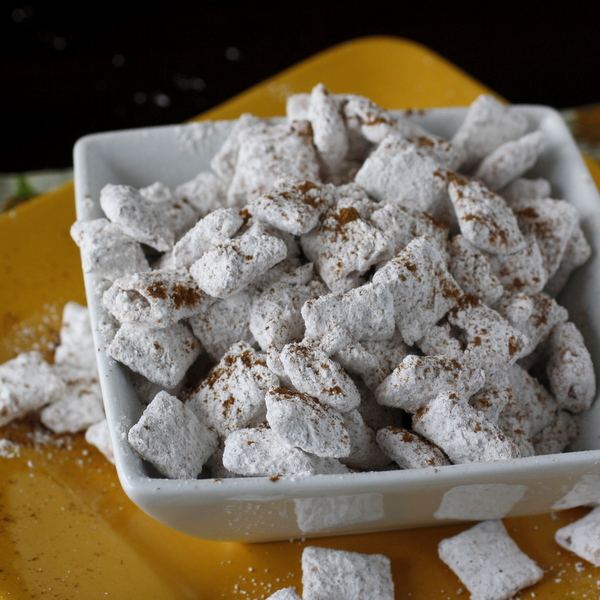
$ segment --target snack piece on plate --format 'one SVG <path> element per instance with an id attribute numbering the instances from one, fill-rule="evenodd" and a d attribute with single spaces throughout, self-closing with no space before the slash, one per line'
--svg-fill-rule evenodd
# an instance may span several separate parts
<path id="1" fill-rule="evenodd" d="M 543 576 L 543 571 L 535 562 L 522 552 L 508 534 L 501 520 L 484 521 L 453 537 L 442 540 L 438 547 L 439 556 L 454 572 L 471 593 L 472 600 L 508 600 L 521 590 L 538 582 Z"/>
<path id="2" fill-rule="evenodd" d="M 55 433 L 73 433 L 84 430 L 96 423 L 104 419 L 104 411 L 101 391 L 97 378 L 85 377 L 72 381 L 68 381 L 65 393 L 56 401 L 41 409 L 40 418 L 43 424 Z"/>
<path id="3" fill-rule="evenodd" d="M 31 411 L 37 410 L 46 405 L 61 398 L 66 390 L 65 383 L 55 372 L 51 365 L 44 361 L 42 354 L 37 351 L 30 351 L 22 354 L 0 365 L 0 425 L 4 425 L 12 420 L 23 416 Z"/>
<path id="4" fill-rule="evenodd" d="M 375 600 L 394 600 L 394 586 L 391 574 L 391 564 L 389 558 L 379 554 L 365 554 L 310 546 L 306 546 L 303 551 L 302 558 L 302 578 L 303 592 L 302 596 L 304 600 L 326 600 L 336 598 L 343 598 L 347 600 L 361 600 L 368 598 Z"/>
<path id="5" fill-rule="evenodd" d="M 555 540 L 559 545 L 596 566 L 600 566 L 600 507 L 599 505 L 585 516 L 562 528 L 556 531 L 555 536 Z"/>

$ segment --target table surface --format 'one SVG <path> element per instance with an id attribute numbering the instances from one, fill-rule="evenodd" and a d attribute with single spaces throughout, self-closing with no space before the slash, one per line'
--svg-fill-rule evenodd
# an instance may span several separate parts
<path id="1" fill-rule="evenodd" d="M 18 445 L 18 455 L 0 459 L 0 598 L 98 598 L 102 597 L 161 598 L 265 598 L 281 587 L 300 586 L 302 549 L 308 544 L 368 553 L 380 552 L 390 557 L 397 598 L 425 599 L 436 598 L 460 599 L 467 597 L 458 579 L 437 557 L 438 542 L 467 528 L 471 524 L 347 536 L 255 544 L 205 542 L 180 534 L 152 520 L 131 503 L 122 491 L 113 466 L 93 448 L 86 445 L 81 435 L 55 436 L 44 444 L 35 433 L 35 424 L 23 421 L 0 429 L 0 435 Z M 417 44 L 393 38 L 369 38 L 338 46 L 296 66 L 226 102 L 200 118 L 234 118 L 246 110 L 261 116 L 282 114 L 286 94 L 307 91 L 320 80 L 334 92 L 356 92 L 370 97 L 388 109 L 467 104 L 487 88 L 436 54 Z M 67 300 L 85 302 L 78 251 L 67 233 L 75 218 L 72 183 L 66 185 L 0 215 L 0 275 L 4 293 L 0 295 L 0 362 L 34 346 L 44 349 L 56 341 L 62 307 Z M 520 594 L 519 598 L 584 599 L 598 597 L 600 570 L 558 547 L 552 538 L 558 528 L 586 514 L 587 508 L 577 508 L 554 514 L 504 519 L 507 529 L 524 552 L 544 569 L 544 580 Z M 588 160 L 593 178 L 600 185 L 600 166 Z"/>

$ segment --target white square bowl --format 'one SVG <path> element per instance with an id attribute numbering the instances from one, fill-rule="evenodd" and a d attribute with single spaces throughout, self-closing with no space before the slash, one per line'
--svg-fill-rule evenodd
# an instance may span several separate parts
<path id="1" fill-rule="evenodd" d="M 100 334 L 95 330 L 100 378 L 119 478 L 127 495 L 145 512 L 170 527 L 199 538 L 226 541 L 260 541 L 427 526 L 462 521 L 541 513 L 600 500 L 600 401 L 584 415 L 582 433 L 569 453 L 423 469 L 300 477 L 170 480 L 157 477 L 156 472 L 131 449 L 126 438 L 129 428 L 138 421 L 143 409 L 123 368 L 104 353 Z M 210 168 L 209 161 L 226 137 L 233 122 L 221 121 L 123 131 L 86 136 L 77 142 L 74 152 L 77 219 L 88 220 L 103 216 L 99 203 L 99 192 L 105 184 L 127 184 L 138 188 L 159 181 L 173 187 Z M 528 176 L 543 176 L 551 182 L 554 198 L 567 199 L 578 207 L 584 232 L 593 249 L 592 258 L 572 278 L 560 301 L 583 333 L 597 370 L 600 360 L 600 267 L 598 257 L 600 242 L 600 199 L 595 185 L 567 127 L 556 110 L 540 106 L 518 106 L 530 121 L 530 129 L 540 128 L 549 137 L 550 145 Z M 413 113 L 410 118 L 439 135 L 449 139 L 465 117 L 467 108 L 430 110 Z M 86 273 L 85 283 L 93 325 L 103 317 L 97 278 Z"/>

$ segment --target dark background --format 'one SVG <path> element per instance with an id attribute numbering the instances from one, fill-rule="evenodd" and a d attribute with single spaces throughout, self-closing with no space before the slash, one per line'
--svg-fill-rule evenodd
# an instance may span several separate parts
<path id="1" fill-rule="evenodd" d="M 0 173 L 70 166 L 73 142 L 82 135 L 98 131 L 181 122 L 212 107 L 285 68 L 335 44 L 362 36 L 382 34 L 407 38 L 428 46 L 512 102 L 546 104 L 561 108 L 600 102 L 600 3 L 569 2 L 557 9 L 546 2 L 524 2 L 514 5 L 498 2 L 462 3 L 399 2 L 394 9 L 386 9 L 378 2 L 334 2 L 242 3 L 222 1 L 186 3 L 168 2 L 31 2 L 27 4 L 13 3 L 0 11 L 0 109 L 2 116 Z"/>

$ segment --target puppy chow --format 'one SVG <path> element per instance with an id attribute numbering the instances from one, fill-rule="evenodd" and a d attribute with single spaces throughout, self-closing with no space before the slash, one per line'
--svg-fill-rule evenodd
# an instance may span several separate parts
<path id="1" fill-rule="evenodd" d="M 253 300 L 251 308 L 249 326 L 251 332 L 263 351 L 267 351 L 269 347 L 274 346 L 280 352 L 286 344 L 301 341 L 304 336 L 305 326 L 301 312 L 301 308 L 307 300 L 318 297 L 327 292 L 325 287 L 319 280 L 314 280 L 306 285 L 291 285 L 284 282 L 276 282 Z"/>
<path id="2" fill-rule="evenodd" d="M 345 294 L 337 293 L 328 294 L 306 301 L 301 310 L 306 330 L 306 337 L 317 342 L 321 349 L 328 354 L 332 354 L 354 341 L 383 340 L 391 338 L 394 332 L 394 298 L 386 286 L 370 283 L 351 290 Z"/>
<path id="3" fill-rule="evenodd" d="M 93 273 L 111 281 L 126 275 L 150 270 L 146 257 L 139 242 L 123 232 L 121 228 L 104 218 L 100 218 L 92 221 L 78 221 L 73 224 L 70 231 L 70 235 L 80 249 L 83 272 L 88 273 Z"/>
<path id="4" fill-rule="evenodd" d="M 427 330 L 443 317 L 456 303 L 463 292 L 448 271 L 446 264 L 433 241 L 427 237 L 419 237 L 410 242 L 402 251 L 377 271 L 373 277 L 373 283 L 389 289 L 393 298 L 395 321 L 405 343 L 410 346 L 423 336 Z M 419 305 L 420 311 L 412 310 Z"/>
<path id="5" fill-rule="evenodd" d="M 506 373 L 500 372 L 487 377 L 485 385 L 479 390 L 474 393 L 469 399 L 469 404 L 478 411 L 483 414 L 488 421 L 492 423 L 497 423 L 500 415 L 504 410 L 507 404 L 516 401 L 510 379 Z"/>
<path id="6" fill-rule="evenodd" d="M 579 223 L 575 223 L 571 236 L 568 241 L 561 261 L 555 273 L 549 279 L 544 289 L 546 293 L 555 298 L 564 288 L 570 276 L 576 268 L 584 264 L 591 256 L 591 248 L 584 235 Z"/>
<path id="7" fill-rule="evenodd" d="M 59 336 L 60 341 L 54 352 L 54 363 L 55 369 L 64 380 L 72 376 L 77 377 L 82 374 L 94 377 L 97 373 L 95 346 L 87 307 L 81 305 L 75 302 L 67 302 L 63 309 L 61 325 Z"/>
<path id="8" fill-rule="evenodd" d="M 547 372 L 551 388 L 561 408 L 577 413 L 589 408 L 595 396 L 596 390 L 595 372 L 591 358 L 580 332 L 572 322 L 558 323 L 553 329 L 549 341 L 549 358 L 547 366 Z"/>
<path id="9" fill-rule="evenodd" d="M 521 357 L 528 341 L 528 337 L 514 327 L 496 311 L 484 304 L 474 296 L 463 296 L 457 306 L 450 311 L 448 318 L 450 323 L 464 330 L 467 342 L 464 359 L 473 361 L 471 367 L 477 366 L 491 371 L 508 367 Z"/>
<path id="10" fill-rule="evenodd" d="M 146 408 L 139 421 L 129 430 L 128 437 L 129 443 L 142 457 L 153 465 L 163 475 L 169 478 L 186 479 L 194 479 L 199 475 L 204 464 L 217 448 L 217 434 L 198 419 L 190 409 L 178 399 L 164 392 L 160 392 Z"/>
<path id="11" fill-rule="evenodd" d="M 50 403 L 59 400 L 65 393 L 65 383 L 55 372 L 51 365 L 44 361 L 42 354 L 36 350 L 20 354 L 16 357 L 0 365 L 0 425 L 4 425 L 14 419 L 21 417 Z"/>
<path id="12" fill-rule="evenodd" d="M 155 182 L 154 184 L 141 188 L 138 190 L 143 199 L 162 208 L 163 219 L 167 222 L 174 233 L 176 241 L 198 220 L 199 214 L 195 207 L 184 197 L 178 197 L 174 195 L 170 188 L 160 182 Z"/>
<path id="13" fill-rule="evenodd" d="M 173 259 L 177 267 L 189 267 L 207 251 L 211 248 L 231 238 L 245 222 L 236 210 L 224 208 L 217 208 L 196 223 L 175 245 L 173 249 Z"/>
<path id="14" fill-rule="evenodd" d="M 341 99 L 332 94 L 323 84 L 318 84 L 312 89 L 308 109 L 308 115 L 313 131 L 313 140 L 320 160 L 328 172 L 338 172 L 343 164 L 349 149 L 349 141 L 343 113 Z"/>
<path id="15" fill-rule="evenodd" d="M 193 332 L 212 361 L 218 362 L 230 346 L 238 341 L 245 342 L 251 345 L 255 344 L 255 340 L 250 328 L 250 313 L 254 296 L 250 291 L 243 290 L 224 299 L 217 299 L 213 302 L 205 304 L 202 311 L 188 319 Z"/>
<path id="16" fill-rule="evenodd" d="M 377 442 L 384 452 L 403 469 L 421 468 L 430 467 L 436 467 L 450 464 L 449 460 L 439 448 L 424 438 L 406 429 L 389 426 L 379 430 L 377 433 Z"/>
<path id="17" fill-rule="evenodd" d="M 100 387 L 97 378 L 86 377 L 67 382 L 66 390 L 61 398 L 44 407 L 40 413 L 40 419 L 47 428 L 56 433 L 73 433 L 85 430 L 92 425 L 104 419 L 104 411 Z"/>
<path id="18" fill-rule="evenodd" d="M 249 113 L 243 113 L 234 123 L 232 128 L 226 140 L 217 151 L 211 160 L 210 165 L 213 170 L 223 181 L 230 182 L 235 172 L 240 144 L 241 133 L 252 125 L 260 126 L 264 124 L 266 125 L 265 121 Z"/>
<path id="19" fill-rule="evenodd" d="M 356 203 L 340 200 L 337 205 L 324 212 L 317 227 L 300 238 L 302 250 L 308 259 L 315 263 L 320 275 L 331 291 L 336 292 L 347 291 L 363 283 L 361 276 L 375 264 L 388 256 L 391 240 L 365 215 L 361 215 L 360 206 L 356 208 Z"/>
<path id="20" fill-rule="evenodd" d="M 200 312 L 204 304 L 212 302 L 198 287 L 195 281 L 185 269 L 159 270 L 128 275 L 113 282 L 112 286 L 103 294 L 103 304 L 121 323 L 134 323 L 156 328 L 165 328 Z"/>
<path id="21" fill-rule="evenodd" d="M 174 192 L 176 197 L 182 200 L 187 200 L 196 210 L 201 217 L 208 215 L 212 211 L 217 210 L 225 206 L 226 202 L 227 182 L 210 171 L 200 172 L 193 180 L 181 184 L 175 188 Z"/>
<path id="22" fill-rule="evenodd" d="M 555 534 L 555 540 L 559 545 L 596 566 L 600 566 L 600 507 L 596 507 L 584 517 L 558 530 Z"/>
<path id="23" fill-rule="evenodd" d="M 312 129 L 308 121 L 295 121 L 291 123 L 269 124 L 265 122 L 248 125 L 239 132 L 237 157 L 234 172 L 227 194 L 227 204 L 231 207 L 242 207 L 250 200 L 266 192 L 278 178 L 284 176 L 302 181 L 320 182 L 319 167 L 315 148 L 313 144 Z"/>
<path id="24" fill-rule="evenodd" d="M 410 353 L 399 365 L 381 384 L 375 391 L 375 395 L 379 404 L 400 408 L 409 412 L 414 413 L 423 408 L 434 398 L 443 392 L 452 392 L 462 397 L 468 397 L 483 387 L 485 380 L 485 374 L 481 369 L 471 367 L 469 363 L 458 358 L 453 358 L 442 356 L 418 356 Z"/>
<path id="25" fill-rule="evenodd" d="M 230 347 L 221 359 L 210 371 L 188 398 L 187 406 L 203 421 L 209 424 L 222 436 L 226 436 L 234 430 L 258 425 L 266 419 L 265 395 L 269 389 L 279 384 L 279 380 L 267 367 L 263 356 L 258 354 L 245 342 L 237 342 Z"/>
<path id="26" fill-rule="evenodd" d="M 365 189 L 376 200 L 402 205 L 426 211 L 444 198 L 447 193 L 445 178 L 440 176 L 441 165 L 429 154 L 421 150 L 417 144 L 412 144 L 393 131 L 384 139 L 368 157 L 356 174 L 355 181 Z"/>
<path id="27" fill-rule="evenodd" d="M 107 312 L 101 338 L 110 341 L 109 354 L 133 370 L 136 390 L 143 404 L 162 391 L 178 397 L 217 433 L 220 442 L 206 470 L 216 476 L 342 473 L 397 467 L 376 442 L 377 431 L 400 429 L 415 467 L 437 445 L 444 460 L 461 463 L 561 451 L 574 437 L 578 424 L 571 411 L 587 406 L 596 382 L 586 376 L 582 387 L 575 368 L 550 333 L 567 320 L 566 311 L 549 298 L 562 288 L 569 274 L 591 254 L 571 204 L 549 198 L 549 182 L 524 177 L 545 144 L 540 130 L 529 133 L 523 114 L 485 95 L 477 100 L 453 140 L 442 140 L 406 116 L 393 115 L 366 98 L 350 94 L 335 95 L 322 85 L 288 100 L 286 121 L 245 116 L 238 120 L 206 171 L 172 189 L 159 182 L 146 187 L 106 186 L 101 202 L 109 219 L 73 227 L 82 247 L 92 239 L 89 263 L 107 281 L 121 280 L 106 294 L 107 304 L 123 324 L 119 331 Z M 170 289 L 184 281 L 202 297 L 196 306 L 174 307 Z M 68 379 L 77 368 L 58 358 L 69 350 L 58 350 L 55 372 Z M 114 243 L 112 259 L 101 254 L 102 232 Z M 546 376 L 543 368 L 551 355 L 558 362 Z M 258 451 L 246 461 L 242 453 L 252 447 Z M 329 414 L 322 423 L 314 415 Z"/>
<path id="28" fill-rule="evenodd" d="M 356 409 L 343 413 L 344 422 L 346 426 L 350 439 L 351 448 L 349 456 L 340 458 L 341 462 L 351 468 L 369 471 L 379 470 L 389 465 L 390 461 L 388 455 L 383 452 L 379 446 L 376 439 L 376 433 L 365 422 L 360 412 Z"/>
<path id="29" fill-rule="evenodd" d="M 281 239 L 270 235 L 253 235 L 248 232 L 240 237 L 228 240 L 209 249 L 195 262 L 190 267 L 190 273 L 198 285 L 205 293 L 218 298 L 225 298 L 243 289 L 256 278 L 287 256 L 287 247 Z"/>
<path id="30" fill-rule="evenodd" d="M 309 455 L 300 449 L 292 446 L 285 442 L 270 428 L 265 426 L 256 428 L 239 429 L 230 434 L 226 439 L 222 458 L 224 467 L 237 475 L 252 476 L 275 477 L 282 475 L 310 475 L 316 473 L 315 464 Z"/>
<path id="31" fill-rule="evenodd" d="M 529 179 L 530 178 L 519 177 L 507 185 L 500 193 L 510 205 L 517 200 L 537 199 L 548 198 L 551 196 L 551 185 L 549 181 L 543 178 Z"/>
<path id="32" fill-rule="evenodd" d="M 291 181 L 287 178 L 280 178 L 274 182 L 273 187 L 250 202 L 246 207 L 254 217 L 286 232 L 296 235 L 301 235 L 309 232 L 317 226 L 321 214 L 334 202 L 333 194 L 322 186 L 309 181 Z"/>
<path id="33" fill-rule="evenodd" d="M 472 600 L 508 600 L 522 589 L 532 585 L 543 577 L 543 571 L 535 562 L 522 552 L 508 534 L 501 520 L 484 521 L 453 537 L 442 540 L 438 547 L 438 555 L 454 572 L 471 593 Z"/>
<path id="34" fill-rule="evenodd" d="M 85 434 L 85 439 L 87 443 L 96 447 L 110 462 L 114 464 L 114 455 L 107 421 L 105 418 L 87 427 Z"/>
<path id="35" fill-rule="evenodd" d="M 487 304 L 492 305 L 504 294 L 504 287 L 494 272 L 488 259 L 465 239 L 463 235 L 456 235 L 448 245 L 449 257 L 448 270 L 458 284 L 465 293 L 480 297 Z"/>
<path id="36" fill-rule="evenodd" d="M 467 240 L 480 250 L 494 254 L 512 254 L 525 248 L 525 241 L 514 213 L 503 198 L 492 191 L 479 181 L 455 174 L 449 178 L 448 190 L 458 221 L 461 232 Z"/>
<path id="37" fill-rule="evenodd" d="M 307 600 L 328 600 L 334 598 L 343 598 L 347 600 L 361 600 L 366 597 L 375 600 L 394 600 L 394 586 L 391 575 L 391 564 L 389 559 L 381 554 L 365 554 L 308 546 L 304 550 L 302 556 L 302 584 L 303 588 L 302 599 Z"/>
<path id="38" fill-rule="evenodd" d="M 284 347 L 279 357 L 286 374 L 296 389 L 317 398 L 320 402 L 333 407 L 340 411 L 347 411 L 356 408 L 360 402 L 360 396 L 353 382 L 338 363 L 332 360 L 319 348 L 309 343 L 291 343 Z"/>
<path id="39" fill-rule="evenodd" d="M 484 158 L 504 143 L 519 138 L 527 131 L 527 118 L 513 107 L 503 104 L 491 95 L 482 94 L 471 105 L 463 122 L 451 140 L 453 144 L 463 148 L 467 156 L 463 168 L 468 172 Z"/>
<path id="40" fill-rule="evenodd" d="M 284 441 L 291 446 L 302 449 L 306 452 L 322 457 L 340 458 L 348 456 L 351 451 L 351 444 L 344 418 L 341 413 L 305 393 L 295 392 L 280 387 L 270 388 L 265 397 L 267 411 L 266 418 L 272 430 Z"/>
<path id="41" fill-rule="evenodd" d="M 498 427 L 491 423 L 481 414 L 454 393 L 442 393 L 429 402 L 427 406 L 416 413 L 412 422 L 414 431 L 440 447 L 453 463 L 481 462 L 515 458 L 521 456 L 518 447 L 502 433 Z"/>
<path id="42" fill-rule="evenodd" d="M 546 199 L 517 200 L 512 206 L 521 229 L 526 234 L 534 235 L 540 250 L 548 277 L 552 277 L 559 267 L 574 229 L 578 224 L 578 216 L 576 207 L 563 200 Z"/>
<path id="43" fill-rule="evenodd" d="M 168 328 L 156 329 L 137 324 L 125 323 L 120 328 L 112 341 L 106 349 L 108 355 L 144 376 L 149 380 L 166 388 L 173 388 L 180 383 L 189 368 L 199 355 L 201 351 L 200 343 L 185 324 L 177 323 Z"/>
<path id="44" fill-rule="evenodd" d="M 540 248 L 534 236 L 530 234 L 525 236 L 525 247 L 511 254 L 487 254 L 488 261 L 495 275 L 508 292 L 520 292 L 531 295 L 539 293 L 547 283 L 548 275 Z"/>
<path id="45" fill-rule="evenodd" d="M 428 236 L 436 241 L 441 252 L 445 252 L 446 243 L 449 231 L 448 225 L 444 222 L 423 211 L 396 204 L 385 204 L 372 213 L 371 221 L 392 240 L 387 258 L 391 258 L 403 249 L 415 238 L 423 236 Z"/>
<path id="46" fill-rule="evenodd" d="M 519 411 L 522 416 L 521 421 L 521 427 L 530 438 L 535 437 L 555 420 L 558 405 L 556 400 L 537 379 L 528 374 L 523 368 L 516 364 L 508 369 L 508 376 Z"/>
<path id="47" fill-rule="evenodd" d="M 363 137 L 370 142 L 377 144 L 381 142 L 386 136 L 391 131 L 396 128 L 396 119 L 388 112 L 366 97 L 354 94 L 347 94 L 343 105 L 343 109 L 349 128 L 352 128 L 352 123 L 355 121 Z"/>
<path id="48" fill-rule="evenodd" d="M 462 342 L 452 328 L 448 321 L 443 321 L 438 324 L 428 328 L 423 337 L 416 341 L 416 344 L 423 354 L 431 356 L 434 355 L 447 356 L 451 358 L 458 358 L 463 354 Z"/>
<path id="49" fill-rule="evenodd" d="M 554 420 L 535 436 L 532 440 L 534 450 L 536 455 L 541 455 L 561 453 L 577 438 L 580 433 L 581 427 L 580 422 L 581 416 L 565 410 L 559 410 L 556 414 Z"/>
<path id="50" fill-rule="evenodd" d="M 144 243 L 158 251 L 166 251 L 171 249 L 175 242 L 175 233 L 169 223 L 164 217 L 162 204 L 146 200 L 139 191 L 130 186 L 107 184 L 102 190 L 100 196 L 100 204 L 107 218 L 121 229 L 127 235 L 138 242 Z"/>
<path id="51" fill-rule="evenodd" d="M 534 131 L 523 136 L 517 140 L 507 142 L 486 156 L 479 165 L 474 175 L 494 191 L 501 190 L 532 167 L 547 145 L 547 137 L 540 131 Z"/>
<path id="52" fill-rule="evenodd" d="M 506 292 L 492 307 L 514 327 L 520 329 L 525 324 L 532 314 L 534 307 L 534 301 L 532 297 L 522 292 Z"/>
<path id="53" fill-rule="evenodd" d="M 382 382 L 402 361 L 409 352 L 408 348 L 399 337 L 398 334 L 387 340 L 368 342 L 357 342 L 347 345 L 331 357 L 349 373 L 359 376 L 367 387 L 371 390 L 375 390 Z"/>
<path id="54" fill-rule="evenodd" d="M 534 351 L 549 335 L 555 326 L 568 320 L 568 311 L 554 300 L 544 293 L 540 293 L 530 296 L 531 304 L 531 312 L 528 318 L 520 324 L 515 325 L 529 340 L 523 350 L 523 355 L 527 355 Z"/>

